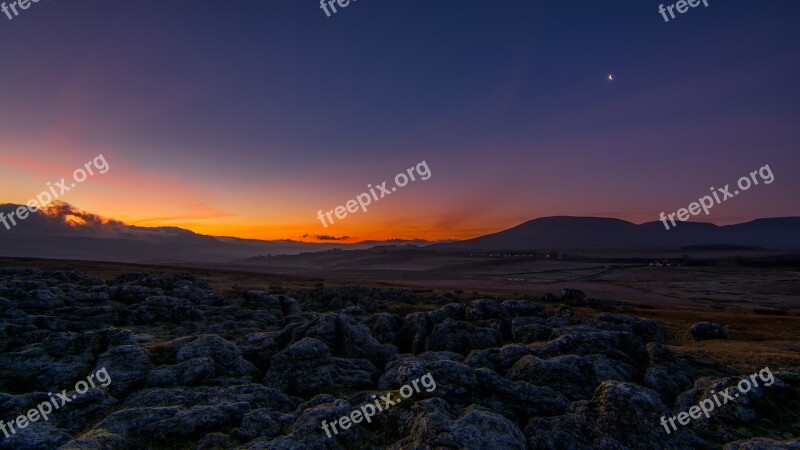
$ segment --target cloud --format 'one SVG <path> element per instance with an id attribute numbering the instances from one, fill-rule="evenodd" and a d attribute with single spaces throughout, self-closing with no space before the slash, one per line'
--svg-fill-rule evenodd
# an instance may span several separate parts
<path id="1" fill-rule="evenodd" d="M 325 241 L 343 241 L 347 240 L 354 239 L 356 238 L 348 236 L 337 237 L 329 235 L 315 235 L 305 234 L 301 237 L 305 239 L 310 238 Z"/>
<path id="2" fill-rule="evenodd" d="M 57 200 L 49 204 L 46 210 L 41 211 L 48 216 L 59 219 L 65 223 L 74 226 L 78 226 L 88 228 L 113 228 L 118 230 L 128 228 L 124 223 L 116 220 L 110 219 L 75 208 L 71 204 Z"/>
<path id="3" fill-rule="evenodd" d="M 59 200 L 49 203 L 47 209 L 43 209 L 37 212 L 50 221 L 59 224 L 59 232 L 68 229 L 71 234 L 101 238 L 152 239 L 160 240 L 178 237 L 195 235 L 191 231 L 175 227 L 159 227 L 155 228 L 143 227 L 129 225 L 121 221 L 107 218 L 81 210 L 68 203 Z"/>
<path id="4" fill-rule="evenodd" d="M 184 220 L 198 220 L 224 218 L 236 216 L 235 214 L 215 208 L 203 203 L 199 203 L 186 206 L 180 209 L 175 209 L 173 213 L 169 216 L 142 218 L 135 222 L 140 225 L 149 224 L 163 224 L 171 221 Z"/>

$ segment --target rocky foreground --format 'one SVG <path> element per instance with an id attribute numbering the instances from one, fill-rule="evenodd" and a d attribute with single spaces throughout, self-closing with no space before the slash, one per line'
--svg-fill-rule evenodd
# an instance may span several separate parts
<path id="1" fill-rule="evenodd" d="M 48 421 L 33 422 L 7 437 L 0 433 L 0 449 L 145 449 L 149 448 L 346 449 L 607 449 L 704 448 L 751 449 L 800 448 L 798 413 L 800 402 L 800 374 L 773 367 L 775 384 L 759 388 L 668 435 L 659 418 L 674 416 L 740 379 L 722 365 L 674 354 L 664 346 L 665 332 L 657 322 L 608 312 L 587 318 L 564 306 L 550 310 L 532 301 L 486 299 L 443 305 L 439 310 L 401 315 L 374 312 L 378 306 L 394 302 L 412 304 L 414 294 L 350 286 L 287 293 L 281 297 L 254 290 L 227 300 L 194 275 L 128 274 L 107 283 L 76 272 L 46 272 L 30 269 L 0 270 L 0 419 L 9 422 L 47 399 L 49 392 L 69 391 L 89 374 L 105 367 L 112 381 L 106 387 L 96 386 L 54 412 Z M 392 393 L 430 372 L 437 389 L 420 391 L 375 415 L 370 423 L 360 422 L 328 438 L 321 422 L 335 422 L 373 398 Z"/>

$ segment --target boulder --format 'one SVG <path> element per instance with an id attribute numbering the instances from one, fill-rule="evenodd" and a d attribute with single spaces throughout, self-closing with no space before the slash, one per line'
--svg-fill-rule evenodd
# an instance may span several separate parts
<path id="1" fill-rule="evenodd" d="M 409 436 L 395 443 L 389 448 L 395 450 L 410 448 L 446 448 L 526 450 L 525 437 L 516 425 L 502 416 L 477 406 L 471 406 L 460 413 L 441 398 L 420 401 L 412 407 L 412 415 Z"/>
<path id="2" fill-rule="evenodd" d="M 448 351 L 467 355 L 470 351 L 483 349 L 491 347 L 499 347 L 502 343 L 502 337 L 500 332 L 494 329 L 486 328 L 474 325 L 468 322 L 461 321 L 457 321 L 447 318 L 440 324 L 435 326 L 433 330 L 426 340 L 425 345 L 426 351 Z"/>
<path id="3" fill-rule="evenodd" d="M 660 417 L 671 417 L 671 411 L 661 402 L 657 393 L 633 383 L 607 381 L 598 386 L 591 400 L 572 403 L 566 415 L 551 417 L 537 417 L 531 419 L 525 429 L 530 449 L 558 449 L 587 448 L 620 449 L 670 449 L 705 448 L 706 443 L 689 430 L 681 428 L 668 434 L 660 423 Z"/>
<path id="4" fill-rule="evenodd" d="M 716 323 L 708 322 L 699 322 L 692 325 L 690 329 L 690 336 L 697 341 L 716 339 L 727 339 L 727 332 L 724 326 Z"/>
<path id="5" fill-rule="evenodd" d="M 240 350 L 236 345 L 216 335 L 205 335 L 198 338 L 180 348 L 176 355 L 176 362 L 182 362 L 197 358 L 209 358 L 214 361 L 215 375 L 221 377 L 232 377 L 255 376 L 258 374 L 258 369 L 254 365 L 243 358 Z"/>
<path id="6" fill-rule="evenodd" d="M 123 398 L 134 391 L 143 388 L 150 372 L 153 368 L 145 350 L 139 347 L 128 345 L 109 348 L 106 352 L 98 356 L 94 372 L 105 368 L 111 380 L 108 389 L 114 397 Z"/>
<path id="7" fill-rule="evenodd" d="M 650 363 L 645 375 L 644 384 L 659 393 L 662 400 L 667 406 L 672 406 L 677 395 L 691 388 L 697 375 L 688 362 L 683 358 L 668 350 L 666 346 L 660 343 L 652 342 L 647 344 L 647 351 L 650 358 Z"/>

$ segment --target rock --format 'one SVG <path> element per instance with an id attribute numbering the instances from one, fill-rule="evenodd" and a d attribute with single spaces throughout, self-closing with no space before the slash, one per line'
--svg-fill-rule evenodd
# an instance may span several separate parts
<path id="1" fill-rule="evenodd" d="M 548 316 L 544 307 L 537 303 L 526 300 L 505 300 L 501 305 L 504 312 L 503 317 L 517 318 L 520 317 L 537 317 L 545 320 Z"/>
<path id="2" fill-rule="evenodd" d="M 679 395 L 675 403 L 674 412 L 686 411 L 705 400 L 712 401 L 714 397 L 722 403 L 722 407 L 715 406 L 708 418 L 703 415 L 698 419 L 694 419 L 686 426 L 706 440 L 718 443 L 730 442 L 740 438 L 740 433 L 743 428 L 759 423 L 788 423 L 797 422 L 797 411 L 774 406 L 783 402 L 794 403 L 800 402 L 800 394 L 796 386 L 791 386 L 781 380 L 782 372 L 772 374 L 772 382 L 768 387 L 759 375 L 763 374 L 767 384 L 770 382 L 769 372 L 761 371 L 755 379 L 759 386 L 752 387 L 752 380 L 748 377 L 725 377 L 721 378 L 705 377 L 696 380 L 693 388 Z M 752 389 L 747 392 L 739 391 L 738 384 L 746 378 Z M 733 400 L 726 400 L 722 394 L 725 390 Z"/>
<path id="3" fill-rule="evenodd" d="M 563 414 L 567 406 L 567 402 L 561 394 L 547 387 L 539 387 L 529 383 L 520 381 L 510 381 L 501 377 L 497 373 L 485 368 L 474 371 L 479 386 L 475 402 L 487 409 L 502 415 L 516 423 L 526 423 L 532 416 L 547 416 L 559 414 Z"/>
<path id="4" fill-rule="evenodd" d="M 553 329 L 545 324 L 545 321 L 539 317 L 518 317 L 513 319 L 511 328 L 512 334 L 514 340 L 524 344 L 539 341 L 548 340 L 552 334 Z"/>
<path id="5" fill-rule="evenodd" d="M 328 346 L 316 339 L 304 338 L 273 357 L 268 371 L 264 379 L 264 384 L 275 387 L 285 392 L 302 395 L 321 391 L 333 385 L 334 379 L 332 360 Z"/>
<path id="6" fill-rule="evenodd" d="M 510 344 L 499 348 L 494 348 L 472 351 L 464 361 L 465 364 L 473 368 L 488 368 L 500 374 L 505 374 L 520 359 L 524 356 L 532 355 L 533 351 L 524 345 L 516 344 Z"/>
<path id="7" fill-rule="evenodd" d="M 502 319 L 506 317 L 505 313 L 506 313 L 500 301 L 493 299 L 479 299 L 470 302 L 464 314 L 464 318 L 471 321 L 491 319 Z"/>
<path id="8" fill-rule="evenodd" d="M 64 431 L 55 427 L 47 422 L 39 421 L 40 422 L 29 423 L 27 427 L 7 437 L 0 435 L 0 450 L 37 450 L 49 448 L 58 448 L 70 440 L 70 436 Z"/>
<path id="9" fill-rule="evenodd" d="M 572 354 L 581 356 L 596 354 L 620 361 L 638 368 L 646 368 L 648 357 L 645 346 L 641 339 L 632 333 L 611 331 L 601 331 L 588 327 L 565 327 L 552 331 L 555 339 L 546 344 L 539 353 L 545 356 L 552 356 Z"/>
<path id="10" fill-rule="evenodd" d="M 369 439 L 369 435 L 360 424 L 351 424 L 346 430 L 337 425 L 337 435 L 329 425 L 330 437 L 326 435 L 322 425 L 324 420 L 327 424 L 338 421 L 340 417 L 349 416 L 354 407 L 342 400 L 337 400 L 331 403 L 322 404 L 302 410 L 299 416 L 292 425 L 289 434 L 272 439 L 262 437 L 248 443 L 244 448 L 251 449 L 289 450 L 296 449 L 338 449 L 361 448 L 378 448 L 377 442 L 371 446 L 365 445 Z"/>
<path id="11" fill-rule="evenodd" d="M 583 291 L 576 289 L 571 289 L 567 288 L 562 290 L 561 295 L 561 300 L 582 300 L 586 299 L 586 295 Z"/>
<path id="12" fill-rule="evenodd" d="M 425 347 L 426 351 L 449 351 L 466 355 L 472 350 L 501 346 L 502 342 L 501 334 L 496 330 L 480 327 L 467 322 L 453 320 L 448 318 L 434 328 L 432 332 L 426 340 Z"/>
<path id="13" fill-rule="evenodd" d="M 160 321 L 177 322 L 202 319 L 203 313 L 195 308 L 189 300 L 163 296 L 153 296 L 147 298 L 144 302 L 133 304 L 131 312 L 131 317 L 135 324 L 145 324 Z"/>
<path id="14" fill-rule="evenodd" d="M 310 338 L 305 338 L 273 357 L 269 370 L 264 379 L 264 383 L 278 388 L 286 392 L 299 395 L 303 395 L 334 387 L 338 389 L 355 389 L 373 386 L 378 376 L 379 372 L 370 361 L 361 359 L 335 358 L 331 356 L 328 347 L 320 341 Z"/>
<path id="15" fill-rule="evenodd" d="M 374 313 L 377 309 L 377 302 L 368 296 L 364 296 L 359 298 L 357 302 L 356 306 L 360 308 L 367 313 Z"/>
<path id="16" fill-rule="evenodd" d="M 29 293 L 26 299 L 17 303 L 16 306 L 25 310 L 30 309 L 34 310 L 41 309 L 53 309 L 66 306 L 59 292 L 48 289 L 35 289 Z"/>
<path id="17" fill-rule="evenodd" d="M 374 386 L 380 373 L 370 361 L 364 360 L 341 358 L 332 358 L 333 368 L 333 378 L 335 384 L 347 389 L 364 389 Z"/>
<path id="18" fill-rule="evenodd" d="M 6 298 L 0 297 L 0 314 L 5 314 L 12 306 L 12 302 Z"/>
<path id="19" fill-rule="evenodd" d="M 204 335 L 180 348 L 176 355 L 176 361 L 181 362 L 197 358 L 207 357 L 213 359 L 216 376 L 238 377 L 249 376 L 258 376 L 258 369 L 252 364 L 244 359 L 238 347 L 234 344 L 216 335 Z"/>
<path id="20" fill-rule="evenodd" d="M 179 407 L 170 407 L 168 408 L 139 408 L 125 409 L 112 413 L 77 440 L 71 442 L 65 447 L 73 449 L 92 449 L 127 448 L 132 442 L 141 441 L 145 438 L 152 441 L 151 431 L 155 428 L 154 424 L 170 419 L 180 413 L 184 409 Z M 163 446 L 164 442 L 157 442 L 158 445 Z"/>
<path id="21" fill-rule="evenodd" d="M 574 312 L 570 306 L 564 305 L 560 305 L 555 315 L 548 317 L 547 321 L 547 325 L 554 328 L 565 327 L 570 326 L 573 320 Z"/>
<path id="22" fill-rule="evenodd" d="M 134 391 L 144 387 L 148 376 L 153 367 L 148 358 L 144 349 L 128 345 L 109 348 L 105 353 L 98 356 L 94 372 L 105 369 L 112 380 L 108 388 L 114 397 L 123 398 Z"/>
<path id="23" fill-rule="evenodd" d="M 703 448 L 707 445 L 689 430 L 683 429 L 667 434 L 659 422 L 662 416 L 671 417 L 671 412 L 660 400 L 658 394 L 651 390 L 632 383 L 607 381 L 598 386 L 591 401 L 584 401 L 573 403 L 564 416 L 531 418 L 525 430 L 530 449 L 538 449 L 601 448 L 606 449 L 647 449 L 651 448 L 670 449 Z"/>
<path id="24" fill-rule="evenodd" d="M 627 331 L 635 334 L 641 338 L 645 343 L 652 342 L 665 343 L 667 336 L 663 326 L 654 320 L 645 319 L 605 312 L 598 315 L 595 326 L 601 327 L 611 325 L 615 325 L 616 331 Z"/>
<path id="25" fill-rule="evenodd" d="M 365 325 L 370 329 L 372 336 L 376 338 L 381 344 L 393 344 L 398 345 L 397 334 L 403 324 L 403 319 L 394 314 L 384 313 L 379 313 L 371 316 L 366 320 Z"/>
<path id="26" fill-rule="evenodd" d="M 41 347 L 30 347 L 18 352 L 7 353 L 0 355 L 0 390 L 13 393 L 22 392 L 30 392 L 35 390 L 48 391 L 62 384 L 64 380 L 72 380 L 84 377 L 90 371 L 94 358 L 91 354 L 75 355 L 69 355 L 57 360 L 51 359 Z"/>
<path id="27" fill-rule="evenodd" d="M 280 424 L 278 413 L 273 412 L 266 409 L 259 409 L 251 411 L 244 415 L 243 419 L 239 427 L 232 430 L 231 435 L 240 441 L 246 442 L 259 437 L 271 438 L 279 435 L 281 430 L 281 422 Z"/>
<path id="28" fill-rule="evenodd" d="M 133 394 L 126 399 L 123 406 L 128 409 L 155 408 L 162 408 L 172 406 L 181 406 L 186 408 L 201 405 L 228 403 L 232 404 L 247 403 L 253 409 L 265 408 L 274 411 L 285 413 L 294 411 L 297 405 L 295 401 L 289 398 L 278 390 L 258 384 L 243 384 L 224 387 L 217 386 L 213 387 L 201 386 L 197 387 L 157 388 L 141 390 Z"/>
<path id="29" fill-rule="evenodd" d="M 270 362 L 273 356 L 278 353 L 279 349 L 276 340 L 276 333 L 270 332 L 265 333 L 261 332 L 246 335 L 243 340 L 238 344 L 243 358 L 254 364 L 258 369 L 265 372 L 269 367 Z"/>
<path id="30" fill-rule="evenodd" d="M 157 442 L 179 444 L 194 438 L 198 435 L 223 430 L 241 422 L 245 413 L 249 411 L 250 407 L 246 402 L 197 406 L 185 410 L 177 411 L 174 415 L 144 424 L 141 428 L 141 432 L 145 433 Z"/>
<path id="31" fill-rule="evenodd" d="M 692 325 L 690 331 L 691 337 L 698 341 L 714 339 L 727 339 L 727 332 L 724 326 L 710 322 L 699 322 Z"/>
<path id="32" fill-rule="evenodd" d="M 437 310 L 407 314 L 373 313 L 378 307 L 410 309 L 448 302 L 453 296 L 426 295 L 424 299 L 408 291 L 375 289 L 355 285 L 294 290 L 283 295 L 250 290 L 228 300 L 196 276 L 156 273 L 124 274 L 106 283 L 74 271 L 0 270 L 0 418 L 7 420 L 50 399 L 47 393 L 65 390 L 76 397 L 50 418 L 6 439 L 0 434 L 0 448 L 60 448 L 69 449 L 164 448 L 362 449 L 373 448 L 564 448 L 736 448 L 795 448 L 795 441 L 782 441 L 798 431 L 796 406 L 800 401 L 800 374 L 786 370 L 775 371 L 774 385 L 758 388 L 711 414 L 667 435 L 659 419 L 687 410 L 716 391 L 734 386 L 741 379 L 721 364 L 704 358 L 673 353 L 666 349 L 664 328 L 657 322 L 619 314 L 603 313 L 594 318 L 562 304 L 552 317 L 536 302 L 498 298 L 446 304 Z M 331 423 L 381 396 L 396 400 L 370 419 L 328 437 L 321 423 Z M 111 381 L 81 394 L 71 392 L 75 382 L 104 367 Z M 567 292 L 564 301 L 573 305 L 584 301 L 582 293 Z M 400 398 L 399 389 L 408 384 L 413 390 L 408 398 Z M 343 313 L 328 312 L 337 305 L 350 307 Z"/>
<path id="33" fill-rule="evenodd" d="M 425 351 L 425 341 L 433 327 L 427 313 L 412 313 L 403 318 L 403 324 L 397 334 L 396 341 L 400 352 L 408 352 L 417 354 Z"/>
<path id="34" fill-rule="evenodd" d="M 75 332 L 55 332 L 48 335 L 42 343 L 42 347 L 51 357 L 58 358 L 62 358 L 69 355 L 80 355 L 85 353 L 98 354 L 107 350 L 109 347 L 126 345 L 133 346 L 137 345 L 137 341 L 133 333 L 128 330 L 113 328 L 108 328 L 100 330 L 79 333 Z"/>
<path id="35" fill-rule="evenodd" d="M 351 306 L 341 310 L 341 314 L 349 315 L 354 316 L 362 316 L 366 313 L 365 312 L 361 307 L 357 306 Z"/>
<path id="36" fill-rule="evenodd" d="M 459 414 L 442 399 L 432 399 L 419 402 L 412 408 L 411 431 L 409 436 L 388 448 L 395 450 L 407 448 L 445 448 L 526 450 L 525 437 L 516 425 L 500 415 L 475 406 L 468 407 L 463 413 Z"/>
<path id="37" fill-rule="evenodd" d="M 112 289 L 110 295 L 111 300 L 112 300 L 128 305 L 145 301 L 147 298 L 160 295 L 163 293 L 160 289 L 153 289 L 141 286 L 129 285 L 120 285 Z"/>
<path id="38" fill-rule="evenodd" d="M 587 399 L 600 383 L 607 380 L 629 381 L 635 376 L 635 371 L 619 362 L 614 362 L 601 355 L 592 355 L 583 357 L 575 355 L 566 355 L 549 359 L 543 359 L 533 356 L 526 356 L 522 358 L 508 371 L 507 378 L 511 380 L 525 381 L 538 386 L 547 386 L 562 394 L 569 400 Z"/>
<path id="39" fill-rule="evenodd" d="M 266 310 L 275 315 L 278 320 L 283 320 L 288 316 L 299 314 L 301 311 L 297 301 L 293 298 L 285 296 L 273 296 L 265 291 L 249 291 L 244 296 L 245 302 L 251 303 L 259 310 Z"/>
<path id="40" fill-rule="evenodd" d="M 723 450 L 800 450 L 800 438 L 795 438 L 781 441 L 773 439 L 759 437 L 745 440 L 741 440 L 726 444 Z"/>
<path id="41" fill-rule="evenodd" d="M 75 391 L 68 392 L 67 395 L 74 398 L 71 402 L 54 412 L 50 419 L 50 423 L 71 434 L 76 435 L 91 425 L 104 418 L 118 403 L 117 399 L 113 397 L 103 388 L 101 383 L 97 383 L 97 387 L 89 389 L 86 393 L 80 394 Z M 47 398 L 43 398 L 34 405 L 32 403 L 29 408 L 33 408 L 43 401 L 47 401 Z"/>
<path id="42" fill-rule="evenodd" d="M 651 360 L 644 379 L 646 386 L 658 392 L 663 402 L 668 406 L 672 406 L 677 395 L 691 388 L 696 377 L 695 372 L 687 361 L 668 350 L 664 344 L 652 342 L 646 348 Z"/>
<path id="43" fill-rule="evenodd" d="M 198 385 L 211 380 L 216 374 L 215 364 L 212 358 L 204 357 L 187 360 L 177 365 L 165 366 L 160 366 L 152 371 L 148 376 L 147 387 L 160 387 L 193 386 Z"/>
<path id="44" fill-rule="evenodd" d="M 416 357 L 412 355 L 401 355 L 394 359 L 388 364 L 385 372 L 381 377 L 378 383 L 378 388 L 384 391 L 400 389 L 404 385 L 409 384 L 425 375 L 430 373 L 436 384 L 436 389 L 429 392 L 425 389 L 415 395 L 415 399 L 434 396 L 441 397 L 453 402 L 469 402 L 476 395 L 479 384 L 475 374 L 475 370 L 454 359 L 454 356 L 460 359 L 457 354 L 442 352 L 429 352 Z"/>
<path id="45" fill-rule="evenodd" d="M 212 433 L 204 436 L 198 443 L 195 449 L 198 450 L 227 450 L 236 446 L 234 439 L 229 435 L 222 433 Z"/>
<path id="46" fill-rule="evenodd" d="M 365 325 L 357 323 L 353 317 L 334 313 L 314 315 L 309 322 L 290 324 L 283 332 L 291 335 L 291 342 L 297 342 L 306 337 L 318 340 L 326 344 L 334 356 L 356 359 L 366 359 L 372 362 L 377 368 L 383 368 L 388 360 L 397 353 L 396 347 L 378 342 L 370 333 L 369 329 Z"/>

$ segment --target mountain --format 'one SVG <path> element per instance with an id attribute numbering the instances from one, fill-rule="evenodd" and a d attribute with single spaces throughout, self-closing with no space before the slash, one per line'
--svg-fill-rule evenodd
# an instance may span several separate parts
<path id="1" fill-rule="evenodd" d="M 718 246 L 723 245 L 757 247 L 774 250 L 800 250 L 800 217 L 758 219 L 750 222 L 725 226 L 694 222 L 680 222 L 668 231 L 661 222 L 647 222 L 639 225 L 619 219 L 608 218 L 556 216 L 535 219 L 506 230 L 464 241 L 431 245 L 427 249 L 445 251 L 544 250 L 573 249 L 678 249 L 689 246 L 704 245 Z"/>
<path id="2" fill-rule="evenodd" d="M 57 203 L 44 212 L 32 214 L 7 230 L 0 221 L 0 256 L 92 260 L 143 263 L 227 263 L 261 256 L 288 255 L 337 249 L 364 249 L 382 246 L 425 246 L 426 250 L 459 251 L 594 249 L 644 250 L 677 249 L 690 246 L 736 246 L 759 247 L 771 250 L 800 250 L 800 217 L 761 219 L 736 225 L 718 226 L 713 224 L 684 222 L 667 231 L 661 222 L 651 222 L 638 225 L 620 219 L 589 217 L 548 217 L 532 220 L 504 231 L 464 241 L 432 243 L 421 240 L 397 240 L 345 243 L 338 241 L 311 243 L 289 240 L 270 241 L 201 235 L 179 227 L 139 227 L 108 219 L 77 209 L 66 203 Z M 0 204 L 0 211 L 7 216 L 21 205 Z"/>
<path id="3" fill-rule="evenodd" d="M 9 230 L 0 222 L 0 256 L 69 259 L 145 263 L 227 263 L 239 259 L 261 256 L 321 251 L 336 249 L 365 249 L 376 245 L 412 243 L 416 245 L 424 245 L 430 242 L 420 240 L 408 241 L 399 240 L 346 243 L 335 241 L 328 243 L 312 243 L 290 240 L 279 240 L 271 241 L 202 235 L 177 227 L 139 227 L 108 219 L 77 209 L 66 203 L 58 203 L 50 207 L 46 213 L 42 212 L 31 214 L 24 220 L 16 219 L 16 227 L 7 219 Z M 0 204 L 0 212 L 7 216 L 21 205 Z"/>

